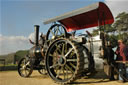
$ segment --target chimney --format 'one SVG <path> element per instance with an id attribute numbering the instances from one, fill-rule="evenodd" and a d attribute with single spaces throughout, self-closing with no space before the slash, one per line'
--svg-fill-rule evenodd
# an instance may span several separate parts
<path id="1" fill-rule="evenodd" d="M 39 36 L 39 27 L 41 26 L 37 25 L 34 25 L 35 33 L 35 45 L 38 46 Z"/>

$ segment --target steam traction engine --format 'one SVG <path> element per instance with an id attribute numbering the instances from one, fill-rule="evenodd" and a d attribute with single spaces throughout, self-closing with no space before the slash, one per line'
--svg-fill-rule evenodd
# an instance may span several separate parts
<path id="1" fill-rule="evenodd" d="M 59 22 L 59 24 L 55 24 L 51 26 L 47 33 L 45 37 L 43 37 L 43 42 L 41 45 L 38 41 L 39 31 L 39 26 L 35 26 L 35 35 L 36 33 L 34 45 L 30 50 L 29 54 L 19 62 L 18 69 L 19 74 L 24 77 L 28 77 L 32 72 L 33 69 L 36 69 L 43 74 L 45 74 L 45 69 L 46 69 L 48 74 L 55 82 L 63 84 L 69 83 L 80 77 L 82 73 L 86 74 L 90 73 L 91 74 L 95 69 L 93 57 L 91 51 L 85 45 L 87 41 L 86 37 L 82 35 L 80 35 L 77 37 L 75 36 L 75 32 L 76 30 L 85 29 L 87 28 L 99 26 L 99 30 L 100 28 L 100 26 L 107 24 L 111 24 L 114 22 L 113 17 L 109 9 L 104 3 L 100 2 L 98 3 L 96 3 L 87 7 L 82 8 L 56 17 L 48 20 L 44 22 L 44 24 L 48 24 L 54 22 Z M 102 42 L 102 46 L 104 50 L 105 48 L 105 42 L 104 38 L 101 38 Z M 68 33 L 72 31 L 75 31 L 71 33 Z M 90 35 L 87 31 L 88 35 L 89 37 Z"/>

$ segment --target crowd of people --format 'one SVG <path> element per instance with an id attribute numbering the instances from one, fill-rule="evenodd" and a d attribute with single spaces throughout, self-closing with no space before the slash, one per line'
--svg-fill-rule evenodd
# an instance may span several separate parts
<path id="1" fill-rule="evenodd" d="M 108 63 L 110 67 L 110 72 L 109 79 L 111 80 L 115 80 L 114 76 L 115 70 L 118 74 L 118 81 L 122 83 L 125 82 L 127 82 L 128 80 L 128 46 L 124 44 L 123 40 L 119 39 L 121 40 L 118 40 L 118 45 L 116 51 L 114 52 L 111 46 L 111 43 L 108 44 L 107 51 L 108 55 L 107 53 L 108 58 L 107 56 Z M 116 55 L 116 60 L 114 57 L 115 53 Z"/>

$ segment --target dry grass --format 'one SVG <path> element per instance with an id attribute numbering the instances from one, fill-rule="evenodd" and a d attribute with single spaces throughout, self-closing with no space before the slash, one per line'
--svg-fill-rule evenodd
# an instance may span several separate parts
<path id="1" fill-rule="evenodd" d="M 37 71 L 34 71 L 31 76 L 30 78 L 23 78 L 19 76 L 17 71 L 1 71 L 0 74 L 0 85 L 59 85 L 55 83 L 53 83 L 55 82 L 51 80 L 48 76 L 39 74 Z M 88 78 L 82 77 L 82 78 L 75 81 L 71 84 L 68 85 L 128 85 L 128 83 L 119 83 L 116 81 L 109 81 L 103 72 L 98 72 L 96 75 L 91 77 L 92 78 Z"/>

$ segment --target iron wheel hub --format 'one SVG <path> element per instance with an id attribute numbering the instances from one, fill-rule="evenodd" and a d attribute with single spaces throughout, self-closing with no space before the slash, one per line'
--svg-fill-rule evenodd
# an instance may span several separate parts
<path id="1" fill-rule="evenodd" d="M 66 58 L 62 56 L 60 58 L 59 56 L 58 62 L 60 66 L 64 66 L 66 63 Z"/>

